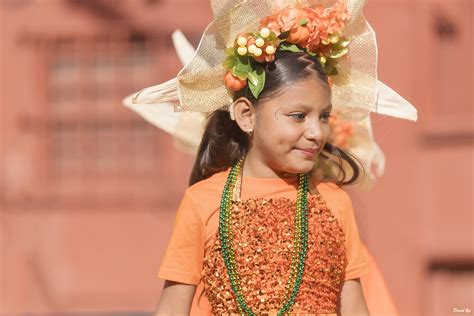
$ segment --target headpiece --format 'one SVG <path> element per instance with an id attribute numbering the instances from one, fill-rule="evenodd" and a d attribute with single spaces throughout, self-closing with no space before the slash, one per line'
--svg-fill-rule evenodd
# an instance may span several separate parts
<path id="1" fill-rule="evenodd" d="M 338 117 L 331 122 L 337 131 L 343 131 L 345 149 L 350 150 L 364 162 L 369 181 L 383 173 L 384 165 L 383 153 L 373 139 L 370 117 L 370 112 L 416 121 L 418 113 L 413 106 L 394 91 L 377 79 L 377 49 L 375 33 L 363 16 L 362 10 L 366 0 L 309 0 L 305 1 L 291 0 L 211 0 L 214 20 L 206 27 L 196 51 L 178 30 L 173 35 L 175 48 L 184 66 L 176 77 L 161 84 L 146 88 L 124 99 L 123 104 L 142 115 L 146 119 L 174 136 L 179 148 L 194 154 L 201 140 L 205 114 L 217 110 L 229 111 L 233 102 L 233 91 L 248 87 L 257 99 L 264 86 L 265 79 L 262 64 L 274 61 L 276 50 L 302 51 L 319 60 L 330 80 L 333 111 Z M 341 136 L 333 133 L 333 141 Z"/>

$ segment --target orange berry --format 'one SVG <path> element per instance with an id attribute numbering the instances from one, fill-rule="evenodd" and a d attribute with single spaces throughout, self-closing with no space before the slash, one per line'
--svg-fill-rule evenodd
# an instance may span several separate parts
<path id="1" fill-rule="evenodd" d="M 226 87 L 233 91 L 237 91 L 242 89 L 243 88 L 247 85 L 247 81 L 245 80 L 243 80 L 233 75 L 232 74 L 229 70 L 225 75 L 224 80 Z"/>

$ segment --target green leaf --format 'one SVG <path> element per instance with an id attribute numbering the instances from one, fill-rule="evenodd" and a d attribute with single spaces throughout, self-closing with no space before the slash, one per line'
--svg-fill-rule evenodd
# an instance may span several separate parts
<path id="1" fill-rule="evenodd" d="M 237 56 L 233 55 L 228 55 L 224 60 L 222 63 L 222 66 L 227 69 L 232 69 L 235 65 L 237 62 Z"/>
<path id="2" fill-rule="evenodd" d="M 236 70 L 235 66 L 234 66 L 231 71 L 232 74 L 242 80 L 246 80 L 248 77 L 248 73 L 237 71 L 239 70 Z"/>
<path id="3" fill-rule="evenodd" d="M 304 18 L 299 21 L 299 25 L 302 26 L 306 25 L 308 22 L 309 21 L 305 18 Z"/>
<path id="4" fill-rule="evenodd" d="M 344 48 L 345 48 L 350 44 L 350 40 L 346 38 L 341 38 L 341 40 L 336 44 L 338 45 Z"/>
<path id="5" fill-rule="evenodd" d="M 242 80 L 246 80 L 248 77 L 248 73 L 246 72 L 242 72 L 237 69 L 235 65 L 231 70 L 231 73 L 235 76 Z"/>
<path id="6" fill-rule="evenodd" d="M 241 57 L 237 57 L 237 61 L 235 65 L 236 69 L 238 69 L 238 71 L 247 73 L 251 71 L 252 71 L 252 66 L 248 56 L 239 56 Z"/>
<path id="7" fill-rule="evenodd" d="M 252 66 L 248 57 L 249 56 L 244 56 L 240 57 L 236 57 L 236 62 L 234 66 L 232 67 L 232 71 L 233 75 L 238 77 L 243 80 L 244 80 L 248 78 L 248 74 L 252 71 Z"/>
<path id="8" fill-rule="evenodd" d="M 251 91 L 256 100 L 263 89 L 265 84 L 265 72 L 263 68 L 264 67 L 258 66 L 253 71 L 249 73 L 249 77 L 248 84 Z"/>
<path id="9" fill-rule="evenodd" d="M 348 52 L 348 48 L 345 48 L 339 51 L 335 51 L 330 53 L 329 57 L 335 59 L 339 58 L 343 56 Z"/>
<path id="10" fill-rule="evenodd" d="M 279 46 L 279 50 L 284 51 L 298 52 L 302 52 L 303 50 L 299 48 L 296 44 L 291 44 L 283 43 Z"/>
<path id="11" fill-rule="evenodd" d="M 340 51 L 347 48 L 350 43 L 350 41 L 344 38 L 341 38 L 340 41 L 332 45 L 331 47 L 333 51 Z"/>

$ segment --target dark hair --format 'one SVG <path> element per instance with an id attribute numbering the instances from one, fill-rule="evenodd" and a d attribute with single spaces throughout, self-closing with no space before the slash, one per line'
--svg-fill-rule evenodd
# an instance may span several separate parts
<path id="1" fill-rule="evenodd" d="M 189 181 L 190 185 L 207 178 L 216 173 L 227 169 L 237 162 L 241 156 L 247 153 L 249 145 L 248 135 L 242 131 L 235 121 L 231 119 L 228 111 L 218 110 L 209 114 L 203 137 L 201 141 Z M 320 80 L 321 84 L 326 85 L 329 90 L 328 78 L 318 60 L 314 57 L 302 52 L 291 52 L 277 50 L 274 62 L 265 64 L 265 85 L 258 99 L 254 98 L 248 87 L 236 92 L 233 98 L 235 100 L 243 96 L 250 100 L 253 106 L 257 106 L 266 100 L 282 93 L 282 88 L 300 80 L 310 78 L 315 76 Z M 326 171 L 322 177 L 341 185 L 352 184 L 358 180 L 363 172 L 363 166 L 354 155 L 341 149 L 334 145 L 327 142 L 318 157 L 319 162 L 325 165 Z M 351 175 L 346 174 L 349 168 Z"/>

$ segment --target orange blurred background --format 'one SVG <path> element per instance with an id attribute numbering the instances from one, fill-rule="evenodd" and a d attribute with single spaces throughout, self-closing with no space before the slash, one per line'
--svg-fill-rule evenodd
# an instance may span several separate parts
<path id="1" fill-rule="evenodd" d="M 169 237 L 176 210 L 192 167 L 193 158 L 175 149 L 171 137 L 121 105 L 122 98 L 131 93 L 174 77 L 181 67 L 171 42 L 171 31 L 180 28 L 196 47 L 201 34 L 212 18 L 209 0 L 0 0 L 0 242 L 0 315 L 151 315 L 156 307 L 163 283 L 156 274 Z M 362 238 L 380 267 L 394 302 L 401 315 L 449 315 L 474 311 L 473 182 L 474 0 L 369 0 L 364 12 L 377 34 L 379 49 L 379 79 L 392 87 L 417 107 L 419 120 L 415 123 L 377 115 L 372 115 L 375 137 L 386 156 L 386 172 L 371 192 L 364 192 L 349 188 Z"/>

